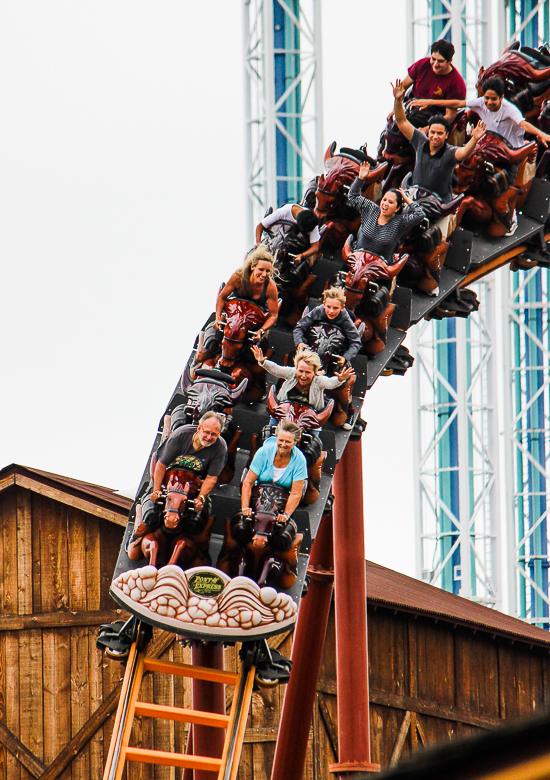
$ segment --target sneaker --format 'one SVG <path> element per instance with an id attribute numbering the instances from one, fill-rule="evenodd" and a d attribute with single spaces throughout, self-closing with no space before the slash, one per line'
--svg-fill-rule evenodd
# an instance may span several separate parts
<path id="1" fill-rule="evenodd" d="M 354 426 L 354 419 L 355 413 L 353 408 L 349 406 L 349 409 L 346 421 L 342 424 L 342 429 L 348 431 L 352 430 Z"/>
<path id="2" fill-rule="evenodd" d="M 509 231 L 504 235 L 508 237 L 514 235 L 518 227 L 518 221 L 516 212 L 514 212 L 514 214 L 511 225 Z"/>

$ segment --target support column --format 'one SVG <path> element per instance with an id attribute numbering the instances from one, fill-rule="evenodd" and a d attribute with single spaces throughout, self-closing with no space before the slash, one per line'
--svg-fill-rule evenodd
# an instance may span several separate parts
<path id="1" fill-rule="evenodd" d="M 197 679 L 193 679 L 192 688 L 193 709 L 214 713 L 225 714 L 225 685 Z M 223 729 L 193 724 L 193 755 L 221 758 L 223 753 L 225 733 Z M 222 643 L 193 643 L 192 650 L 192 666 L 202 666 L 214 669 L 224 669 L 224 651 Z M 213 780 L 213 773 L 202 770 L 194 770 L 194 780 Z"/>
<path id="2" fill-rule="evenodd" d="M 337 467 L 333 484 L 334 499 L 334 558 L 337 674 L 338 739 L 339 749 L 338 763 L 330 765 L 330 771 L 345 780 L 363 780 L 380 771 L 380 766 L 371 762 L 367 639 L 366 577 L 363 507 L 361 441 L 350 440 Z"/>
<path id="3" fill-rule="evenodd" d="M 292 652 L 292 672 L 285 694 L 271 778 L 275 780 L 302 780 L 313 711 L 333 588 L 333 554 L 332 515 L 323 515 L 312 549 L 308 571 L 310 582 L 306 598 L 302 600 L 295 631 Z"/>

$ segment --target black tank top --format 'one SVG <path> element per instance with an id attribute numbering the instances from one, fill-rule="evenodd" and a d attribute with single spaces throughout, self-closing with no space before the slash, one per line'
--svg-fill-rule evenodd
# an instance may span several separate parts
<path id="1" fill-rule="evenodd" d="M 264 310 L 267 310 L 267 291 L 270 280 L 269 276 L 265 282 L 262 290 L 258 298 L 254 298 L 249 295 L 245 295 L 241 287 L 238 288 L 228 296 L 228 300 L 242 299 L 250 301 Z"/>

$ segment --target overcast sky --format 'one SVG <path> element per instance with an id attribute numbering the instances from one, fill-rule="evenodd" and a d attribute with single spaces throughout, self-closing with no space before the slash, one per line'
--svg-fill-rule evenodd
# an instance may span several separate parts
<path id="1" fill-rule="evenodd" d="M 29 0 L 0 4 L 0 140 L 0 246 L 2 261 L 0 428 L 0 467 L 15 462 L 127 491 L 136 486 L 148 456 L 156 426 L 190 352 L 196 332 L 212 310 L 220 282 L 227 279 L 253 241 L 245 227 L 242 5 L 238 0 L 140 2 L 136 0 Z M 323 0 L 324 143 L 354 146 L 367 140 L 373 154 L 392 100 L 389 81 L 405 73 L 405 0 L 389 0 L 385 14 L 369 15 L 365 0 Z M 369 425 L 364 437 L 367 557 L 410 573 L 414 573 L 411 444 L 411 372 L 404 378 L 382 378 L 368 395 L 363 414 Z"/>

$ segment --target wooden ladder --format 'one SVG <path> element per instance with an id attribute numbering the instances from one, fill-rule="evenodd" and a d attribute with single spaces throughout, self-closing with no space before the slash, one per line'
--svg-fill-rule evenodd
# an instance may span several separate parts
<path id="1" fill-rule="evenodd" d="M 144 650 L 138 649 L 138 642 L 134 642 L 129 655 L 104 774 L 103 780 L 121 780 L 126 761 L 156 764 L 208 771 L 217 774 L 217 780 L 236 780 L 251 698 L 256 666 L 242 663 L 240 673 L 148 658 Z M 128 747 L 135 715 L 183 722 L 226 729 L 226 734 L 222 758 L 216 758 L 133 747 Z M 143 674 L 148 671 L 236 686 L 229 715 L 148 703 L 138 700 Z"/>

